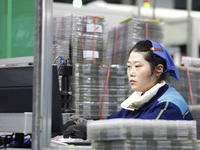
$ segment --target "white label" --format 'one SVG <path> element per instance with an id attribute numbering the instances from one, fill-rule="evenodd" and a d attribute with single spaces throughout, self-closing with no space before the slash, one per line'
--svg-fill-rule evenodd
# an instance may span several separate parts
<path id="1" fill-rule="evenodd" d="M 86 27 L 86 32 L 95 32 L 93 31 L 98 32 L 102 32 L 102 26 L 100 25 L 96 25 L 94 28 L 94 24 L 87 24 Z"/>
<path id="2" fill-rule="evenodd" d="M 99 52 L 98 51 L 94 51 L 93 53 L 92 49 L 90 52 L 90 50 L 87 50 L 83 51 L 83 58 L 87 58 L 85 59 L 90 58 L 99 58 Z"/>

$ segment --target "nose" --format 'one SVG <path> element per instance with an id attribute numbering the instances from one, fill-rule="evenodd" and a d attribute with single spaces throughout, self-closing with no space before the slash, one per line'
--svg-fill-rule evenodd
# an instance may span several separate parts
<path id="1" fill-rule="evenodd" d="M 135 75 L 134 67 L 133 67 L 129 69 L 128 72 L 129 76 L 134 77 L 132 76 L 136 76 Z"/>

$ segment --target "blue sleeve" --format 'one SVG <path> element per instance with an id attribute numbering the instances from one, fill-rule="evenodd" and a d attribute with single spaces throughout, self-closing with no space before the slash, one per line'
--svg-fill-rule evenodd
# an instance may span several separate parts
<path id="1" fill-rule="evenodd" d="M 157 106 L 153 109 L 147 113 L 146 113 L 140 117 L 138 118 L 145 119 L 157 119 L 174 120 L 193 120 L 193 118 L 190 112 L 189 112 L 183 116 L 181 110 L 174 104 L 170 102 L 166 102 L 168 101 L 157 104 Z"/>
<path id="2" fill-rule="evenodd" d="M 175 120 L 183 120 L 183 116 L 180 109 L 174 104 L 169 102 L 164 102 L 162 103 L 161 103 L 157 106 L 161 105 L 162 107 L 158 107 L 161 108 L 158 110 L 160 110 L 157 115 L 156 118 L 156 119 L 160 119 Z M 163 107 L 164 106 L 164 109 Z"/>

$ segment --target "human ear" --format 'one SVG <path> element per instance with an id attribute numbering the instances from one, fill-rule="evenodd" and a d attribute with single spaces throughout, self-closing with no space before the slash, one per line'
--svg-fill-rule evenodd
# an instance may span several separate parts
<path id="1" fill-rule="evenodd" d="M 162 64 L 158 64 L 156 68 L 156 72 L 160 75 L 163 71 L 164 70 L 164 66 Z"/>

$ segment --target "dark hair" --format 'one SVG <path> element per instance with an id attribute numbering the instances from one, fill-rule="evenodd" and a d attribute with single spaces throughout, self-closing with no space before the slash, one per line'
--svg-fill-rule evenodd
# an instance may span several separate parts
<path id="1" fill-rule="evenodd" d="M 129 56 L 128 54 L 129 57 L 132 51 L 137 52 L 145 52 L 144 58 L 148 63 L 149 61 L 149 63 L 151 67 L 151 75 L 153 75 L 158 64 L 162 64 L 164 67 L 164 72 L 167 69 L 166 62 L 164 59 L 157 55 L 153 53 L 153 51 L 149 49 L 152 47 L 152 43 L 149 41 L 141 41 L 137 42 L 129 52 Z M 160 77 L 160 81 L 162 80 L 166 80 L 166 73 L 162 73 L 162 75 Z"/>

